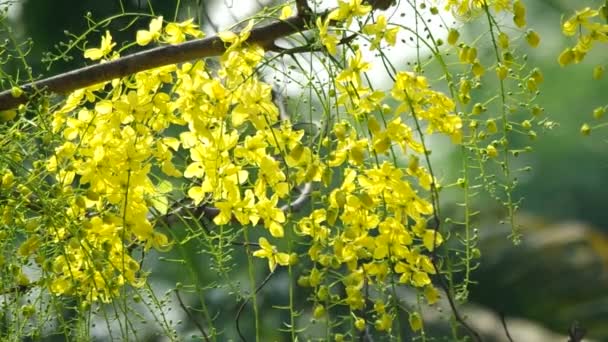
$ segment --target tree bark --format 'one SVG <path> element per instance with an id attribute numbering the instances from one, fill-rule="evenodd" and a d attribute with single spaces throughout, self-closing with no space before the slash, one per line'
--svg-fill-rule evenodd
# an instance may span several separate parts
<path id="1" fill-rule="evenodd" d="M 19 86 L 24 91 L 20 97 L 14 97 L 9 89 L 0 93 L 0 111 L 14 108 L 41 93 L 67 94 L 78 89 L 143 71 L 167 65 L 185 62 L 196 59 L 221 55 L 226 49 L 226 44 L 216 35 L 211 37 L 188 41 L 180 44 L 163 46 L 125 56 L 109 62 L 88 66 Z M 250 44 L 257 44 L 266 49 L 272 48 L 276 39 L 309 29 L 307 25 L 310 15 L 297 15 L 282 21 L 278 21 L 254 28 L 246 42 Z"/>

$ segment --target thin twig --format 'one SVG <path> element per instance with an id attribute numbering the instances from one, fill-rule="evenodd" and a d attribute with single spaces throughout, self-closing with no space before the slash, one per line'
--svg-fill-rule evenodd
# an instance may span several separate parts
<path id="1" fill-rule="evenodd" d="M 433 247 L 430 258 L 440 286 L 446 295 L 450 307 L 455 319 L 466 329 L 469 334 L 475 341 L 479 342 L 483 341 L 478 332 L 469 325 L 461 315 L 457 307 L 452 293 L 440 269 L 437 264 L 438 259 L 437 254 L 438 247 L 437 244 L 437 235 L 439 234 L 441 222 L 439 215 L 439 197 L 436 183 L 435 182 L 435 176 L 429 156 L 427 145 L 424 138 L 416 112 L 412 106 L 409 94 L 405 92 L 406 97 L 410 103 L 410 110 L 414 119 L 415 125 L 421 141 L 424 151 L 425 160 L 432 180 L 431 185 L 431 197 L 433 209 L 432 215 L 432 219 L 435 225 L 433 228 L 434 232 L 433 243 Z"/>
<path id="2" fill-rule="evenodd" d="M 237 312 L 236 318 L 236 329 L 239 336 L 242 341 L 245 342 L 247 341 L 245 337 L 243 335 L 240 329 L 239 319 L 246 305 L 249 301 L 251 297 L 247 297 L 240 306 Z M 270 279 L 274 273 L 274 271 L 271 271 L 263 281 L 255 290 L 253 294 L 253 296 L 257 295 L 257 294 L 266 284 Z"/>
<path id="3" fill-rule="evenodd" d="M 209 336 L 207 334 L 204 329 L 190 312 L 185 305 L 182 300 L 178 290 L 176 288 L 175 292 L 180 306 L 187 315 L 189 318 L 195 325 L 202 334 L 205 341 L 210 342 Z"/>
<path id="4" fill-rule="evenodd" d="M 369 286 L 369 281 L 366 274 L 364 278 L 364 287 L 365 291 L 364 300 L 364 307 L 362 311 L 361 317 L 364 321 L 368 322 L 367 312 L 368 302 L 370 301 Z M 370 332 L 369 326 L 370 325 L 366 324 L 365 329 L 360 332 L 359 341 L 362 342 L 374 342 L 373 338 Z M 365 275 L 365 270 L 364 273 Z"/>
<path id="5" fill-rule="evenodd" d="M 475 341 L 479 342 L 483 341 L 478 332 L 469 325 L 461 315 L 457 307 L 452 293 L 440 269 L 437 264 L 438 259 L 437 254 L 438 247 L 437 244 L 437 236 L 439 233 L 441 222 L 439 215 L 439 200 L 437 186 L 435 182 L 435 176 L 431 164 L 428 151 L 424 137 L 422 133 L 419 121 L 414 108 L 410 105 L 410 109 L 425 152 L 425 158 L 429 171 L 432 180 L 431 185 L 431 196 L 433 209 L 432 218 L 435 224 L 433 228 L 434 232 L 433 243 L 433 248 L 431 252 L 431 261 L 439 282 L 440 286 L 446 295 L 450 307 L 455 319 L 466 329 L 469 334 Z M 409 102 L 409 96 L 406 91 L 406 96 Z"/>
<path id="6" fill-rule="evenodd" d="M 508 340 L 511 342 L 513 342 L 513 340 L 508 329 L 508 325 L 507 327 L 505 316 L 503 312 L 501 312 L 500 315 L 500 319 L 504 330 Z"/>
<path id="7" fill-rule="evenodd" d="M 460 314 L 460 313 L 456 306 L 453 296 L 450 292 L 445 280 L 436 264 L 436 260 L 432 259 L 431 260 L 434 268 L 439 280 L 439 284 L 442 289 L 446 294 L 447 299 L 453 315 L 457 322 L 458 322 L 466 329 L 469 334 L 475 341 L 479 342 L 483 341 L 481 337 L 478 332 L 473 329 L 465 320 Z"/>
<path id="8" fill-rule="evenodd" d="M 34 282 L 24 285 L 18 285 L 7 288 L 0 291 L 0 295 L 15 294 L 21 294 L 25 293 L 29 291 L 34 287 L 39 285 L 39 282 Z"/>

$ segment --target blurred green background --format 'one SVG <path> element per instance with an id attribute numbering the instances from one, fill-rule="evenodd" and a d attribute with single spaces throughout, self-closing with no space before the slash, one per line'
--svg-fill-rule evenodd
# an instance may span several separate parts
<path id="1" fill-rule="evenodd" d="M 515 198 L 524 198 L 517 219 L 523 229 L 523 242 L 515 247 L 508 238 L 509 228 L 496 223 L 504 213 L 491 201 L 486 201 L 484 214 L 476 223 L 480 232 L 481 265 L 472 277 L 480 283 L 471 288 L 471 299 L 476 305 L 505 315 L 508 322 L 523 319 L 565 336 L 571 323 L 577 321 L 588 330 L 588 336 L 599 341 L 608 341 L 608 197 L 608 131 L 599 129 L 586 138 L 578 132 L 583 122 L 593 123 L 592 110 L 608 103 L 608 77 L 596 82 L 591 77 L 593 66 L 608 63 L 608 50 L 605 45 L 598 45 L 582 64 L 563 68 L 557 64 L 557 57 L 566 44 L 574 44 L 560 34 L 560 18 L 571 14 L 575 8 L 583 6 L 582 2 L 545 0 L 541 1 L 527 1 L 529 25 L 541 34 L 541 47 L 529 52 L 529 64 L 542 67 L 545 78 L 539 99 L 549 120 L 558 123 L 553 129 L 539 130 L 536 141 L 520 141 L 521 145 L 531 145 L 535 152 L 521 157 L 525 165 L 532 166 L 532 171 L 520 177 Z M 71 61 L 56 61 L 48 70 L 41 58 L 48 52 L 58 53 L 56 44 L 70 40 L 63 31 L 78 35 L 87 29 L 86 13 L 99 20 L 121 12 L 119 1 L 27 0 L 13 6 L 9 26 L 20 40 L 31 38 L 32 42 L 27 58 L 35 76 L 49 76 L 86 64 L 77 50 L 70 53 Z M 233 1 L 181 1 L 182 8 L 177 18 L 197 17 L 199 22 L 208 23 L 210 18 L 238 17 Z M 176 1 L 156 0 L 152 1 L 123 1 L 124 12 L 149 12 L 149 8 L 171 20 L 176 16 Z M 132 16 L 113 21 L 108 27 L 117 42 L 132 41 L 136 29 L 147 27 L 148 19 L 131 22 Z M 263 310 L 286 299 L 286 278 L 282 276 L 260 294 Z M 176 276 L 180 271 L 173 268 L 163 268 L 161 263 L 155 277 L 160 284 Z M 501 340 L 501 328 L 480 325 L 490 340 Z M 233 302 L 217 318 L 232 323 L 237 304 Z M 210 291 L 211 304 L 226 307 L 224 293 Z M 281 319 L 269 309 L 263 321 L 270 329 Z M 192 259 L 201 263 L 200 283 L 206 283 L 204 256 L 192 255 Z M 13 61 L 2 66 L 4 72 L 14 75 L 21 65 Z M 460 166 L 456 157 L 446 159 L 454 162 L 445 168 L 458 170 Z M 88 46 L 97 46 L 99 34 L 93 34 Z M 234 262 L 245 265 L 244 258 Z M 512 328 L 511 334 L 517 336 L 516 328 Z M 467 32 L 472 38 L 477 32 Z"/>

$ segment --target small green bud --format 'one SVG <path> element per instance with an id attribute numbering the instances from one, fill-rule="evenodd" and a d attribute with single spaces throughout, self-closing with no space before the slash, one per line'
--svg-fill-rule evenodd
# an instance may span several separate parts
<path id="1" fill-rule="evenodd" d="M 593 72 L 593 79 L 596 80 L 600 80 L 603 76 L 605 68 L 601 65 L 597 65 L 599 66 L 594 67 Z"/>
<path id="2" fill-rule="evenodd" d="M 20 88 L 16 86 L 13 86 L 11 89 L 11 94 L 14 98 L 18 98 L 22 96 L 23 94 L 23 90 Z"/>
<path id="3" fill-rule="evenodd" d="M 453 28 L 449 30 L 447 41 L 449 45 L 455 45 L 457 42 L 459 38 L 460 34 L 456 29 Z"/>
<path id="4" fill-rule="evenodd" d="M 540 36 L 536 32 L 532 30 L 528 30 L 526 33 L 526 39 L 529 45 L 534 48 L 538 47 L 538 46 L 540 42 Z"/>
<path id="5" fill-rule="evenodd" d="M 604 107 L 597 107 L 593 112 L 593 117 L 596 119 L 601 119 L 604 115 L 606 111 L 606 108 Z"/>

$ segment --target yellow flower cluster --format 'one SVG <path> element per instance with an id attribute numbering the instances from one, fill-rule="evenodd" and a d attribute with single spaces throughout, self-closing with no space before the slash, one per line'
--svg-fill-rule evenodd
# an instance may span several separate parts
<path id="1" fill-rule="evenodd" d="M 296 233 L 311 240 L 307 254 L 314 265 L 299 284 L 314 287 L 321 303 L 331 290 L 325 283 L 331 271 L 345 266 L 347 273 L 339 279 L 346 293 L 336 304 L 346 305 L 352 312 L 365 309 L 363 285 L 379 283 L 392 276 L 400 283 L 422 289 L 430 304 L 439 297 L 429 278 L 438 271 L 429 256 L 444 240 L 440 233 L 426 224 L 435 211 L 428 198 L 438 185 L 430 172 L 419 163 L 417 155 L 428 153 L 415 136 L 406 119 L 426 127 L 426 134 L 440 132 L 459 144 L 462 124 L 451 98 L 430 88 L 426 78 L 409 72 L 397 72 L 390 94 L 399 103 L 393 114 L 385 102 L 385 93 L 366 84 L 364 75 L 372 66 L 356 48 L 333 81 L 336 105 L 348 115 L 348 120 L 337 121 L 321 145 L 329 151 L 327 159 L 322 159 L 317 148 L 303 144 L 304 131 L 297 131 L 280 113 L 272 98 L 272 87 L 260 79 L 257 72 L 266 52 L 259 46 L 246 44 L 253 22 L 238 33 L 222 32 L 218 35 L 227 47 L 216 68 L 207 67 L 205 60 L 157 68 L 73 92 L 53 115 L 53 129 L 65 139 L 45 165 L 55 176 L 65 193 L 75 198 L 67 211 L 72 223 L 50 232 L 63 251 L 52 261 L 50 289 L 53 293 L 77 295 L 92 301 L 110 301 L 124 285 L 139 286 L 146 282 L 137 262 L 130 254 L 129 245 L 162 250 L 171 246 L 166 236 L 156 231 L 153 212 L 166 213 L 167 195 L 158 178 L 179 177 L 190 182 L 185 194 L 197 205 L 210 205 L 219 209 L 214 224 L 262 225 L 275 240 L 285 236 L 286 215 L 281 206 L 289 203 L 293 188 L 308 182 L 329 184 L 338 182 L 310 213 L 295 224 Z M 321 43 L 333 54 L 340 39 L 327 28 L 339 21 L 347 25 L 371 10 L 359 0 L 339 1 L 339 7 L 317 23 Z M 202 37 L 190 21 L 165 25 L 161 17 L 153 19 L 148 29 L 137 32 L 138 44 L 181 42 L 187 36 Z M 387 27 L 386 18 L 380 15 L 374 23 L 363 26 L 364 33 L 370 36 L 372 51 L 384 43 L 394 46 L 399 29 Z M 270 270 L 295 263 L 295 257 L 280 251 L 263 236 L 253 256 L 267 259 Z M 377 329 L 390 331 L 396 310 L 379 300 L 374 307 Z M 93 60 L 116 58 L 110 34 L 106 32 L 100 47 L 84 51 Z M 398 147 L 410 160 L 408 167 L 397 166 L 396 158 L 384 161 L 381 156 L 391 154 Z M 189 155 L 182 173 L 172 162 L 177 150 Z M 367 134 L 353 128 L 353 121 L 367 123 Z M 314 312 L 324 313 L 322 304 Z"/>
<path id="2" fill-rule="evenodd" d="M 451 137 L 455 143 L 459 143 L 461 139 L 461 133 L 462 123 L 460 117 L 453 113 L 455 105 L 452 99 L 443 93 L 430 89 L 426 78 L 421 76 L 406 72 L 399 72 L 396 78 L 395 85 L 391 92 L 392 96 L 396 99 L 403 102 L 396 109 L 397 113 L 409 112 L 417 118 L 427 120 L 429 123 L 427 131 L 430 134 L 436 131 L 443 133 Z"/>
<path id="3" fill-rule="evenodd" d="M 501 130 L 504 135 L 513 128 L 504 115 L 487 119 L 484 128 L 472 116 L 492 112 L 493 100 L 470 104 L 486 70 L 476 47 L 462 42 L 457 29 L 448 27 L 447 43 L 454 47 L 460 65 L 471 71 L 454 77 L 443 60 L 442 42 L 429 35 L 427 42 L 445 69 L 445 77 L 451 96 L 432 88 L 433 80 L 423 76 L 420 56 L 415 71 L 395 70 L 381 50 L 397 45 L 401 27 L 390 23 L 385 15 L 377 12 L 379 2 L 360 0 L 338 0 L 336 8 L 320 15 L 306 29 L 314 32 L 311 50 L 320 51 L 331 74 L 326 78 L 306 75 L 322 103 L 322 122 L 316 136 L 309 135 L 278 109 L 272 86 L 261 78 L 271 63 L 262 47 L 250 43 L 254 20 L 244 23 L 238 32 L 223 31 L 217 35 L 224 44 L 224 53 L 215 60 L 204 59 L 160 67 L 77 90 L 52 111 L 53 155 L 39 166 L 54 177 L 48 195 L 63 213 L 51 222 L 38 217 L 21 220 L 35 226 L 18 246 L 17 257 L 36 261 L 44 275 L 38 282 L 54 294 L 77 297 L 87 302 L 111 302 L 128 287 L 144 287 L 147 276 L 133 250 L 166 252 L 173 244 L 158 227 L 165 219 L 174 200 L 212 209 L 214 229 L 225 225 L 243 227 L 242 231 L 248 256 L 263 259 L 271 272 L 288 265 L 290 277 L 299 270 L 298 285 L 314 290 L 312 316 L 336 324 L 329 311 L 347 311 L 355 330 L 364 331 L 369 326 L 390 333 L 403 310 L 407 312 L 413 332 L 423 329 L 421 313 L 403 308 L 394 289 L 396 285 L 411 287 L 431 305 L 440 298 L 432 280 L 448 270 L 437 253 L 447 236 L 436 208 L 440 186 L 429 164 L 425 135 L 437 134 L 451 139 L 453 144 L 464 144 L 463 153 L 482 151 L 484 159 L 504 157 L 503 168 L 509 175 L 507 137 L 487 143 L 483 140 Z M 590 21 L 604 11 L 585 9 L 563 24 L 565 35 L 579 34 L 579 43 L 559 56 L 561 65 L 581 61 L 593 41 L 606 42 L 607 25 Z M 137 45 L 174 44 L 205 36 L 191 20 L 169 24 L 157 16 L 134 37 Z M 446 0 L 437 4 L 461 18 L 486 11 L 507 12 L 519 29 L 526 25 L 526 10 L 521 0 Z M 492 67 L 502 82 L 519 78 L 508 36 L 495 21 L 488 20 L 497 60 Z M 85 58 L 104 63 L 120 57 L 109 31 L 105 31 L 98 46 L 84 50 Z M 384 59 L 386 72 L 394 83 L 385 89 L 376 89 L 368 74 L 375 66 L 365 57 L 374 54 Z M 0 186 L 27 198 L 28 187 L 18 187 L 11 170 L 2 171 Z M 313 188 L 306 206 L 296 213 L 289 210 L 299 187 Z M 534 95 L 544 77 L 536 68 L 520 81 Z M 276 11 L 277 19 L 291 22 L 291 4 Z M 540 37 L 530 29 L 523 36 L 531 47 L 539 46 Z M 262 228 L 257 244 L 250 242 L 248 230 L 252 227 Z M 2 207 L 2 219 L 8 224 L 13 206 Z M 20 285 L 30 281 L 22 271 L 15 273 Z M 524 120 L 520 127 L 530 131 L 533 121 Z M 508 109 L 501 82 L 503 113 Z M 456 183 L 472 189 L 467 178 Z M 299 255 L 294 245 L 307 247 Z M 431 7 L 432 16 L 440 10 Z"/>
<path id="4" fill-rule="evenodd" d="M 167 196 L 153 180 L 154 167 L 169 177 L 185 177 L 194 183 L 186 193 L 197 204 L 212 204 L 221 210 L 213 221 L 220 225 L 236 220 L 243 225 L 263 223 L 273 237 L 283 237 L 285 217 L 278 201 L 286 202 L 294 186 L 320 179 L 323 169 L 316 156 L 300 142 L 304 132 L 294 130 L 288 121 L 279 122 L 279 111 L 272 101 L 271 87 L 256 76 L 255 71 L 265 52 L 257 46 L 240 46 L 249 36 L 250 24 L 239 35 L 226 31 L 219 35 L 229 47 L 220 60 L 221 68 L 213 74 L 202 61 L 167 66 L 139 73 L 127 78 L 93 86 L 70 94 L 63 107 L 53 113 L 53 131 L 61 133 L 65 142 L 56 148 L 56 154 L 47 161 L 47 170 L 53 173 L 66 192 L 73 192 L 72 184 L 82 191 L 68 210 L 73 225 L 53 231 L 53 238 L 64 246 L 62 253 L 53 262 L 54 279 L 49 286 L 52 293 L 81 295 L 89 300 L 110 301 L 122 285 L 140 286 L 144 281 L 137 276 L 139 265 L 129 254 L 126 246 L 136 243 L 148 248 L 163 250 L 169 246 L 167 236 L 153 230 L 152 211 L 166 211 Z M 138 31 L 136 40 L 142 45 L 155 41 L 174 43 L 184 40 L 184 35 L 199 37 L 202 33 L 195 31 L 190 21 L 169 24 L 163 29 L 160 17 L 152 20 L 149 31 Z M 100 48 L 86 50 L 84 54 L 93 60 L 111 55 L 111 35 L 106 32 Z M 181 148 L 189 152 L 190 161 L 182 174 L 172 162 L 173 154 Z M 176 137 L 166 131 L 171 126 L 184 126 L 185 130 Z M 256 253 L 262 257 L 268 257 L 273 268 L 273 254 Z M 243 131 L 255 129 L 255 135 L 244 135 Z M 289 178 L 283 170 L 286 164 L 289 168 Z M 260 244 L 272 251 L 267 241 Z M 285 265 L 285 258 L 278 258 L 278 263 Z"/>
<path id="5" fill-rule="evenodd" d="M 354 134 L 352 130 L 343 140 L 351 140 L 350 167 L 344 169 L 341 186 L 331 191 L 325 204 L 328 209 L 317 209 L 298 222 L 297 231 L 300 235 L 311 237 L 312 243 L 307 254 L 316 265 L 309 274 L 301 277 L 299 281 L 300 285 L 315 287 L 317 301 L 324 302 L 333 286 L 342 285 L 345 289 L 345 296 L 335 304 L 347 305 L 352 312 L 365 309 L 364 284 L 383 284 L 390 276 L 397 276 L 399 283 L 424 289 L 429 304 L 437 301 L 437 292 L 431 283 L 429 275 L 437 273 L 428 254 L 443 242 L 441 234 L 427 227 L 427 221 L 433 212 L 433 205 L 420 196 L 413 185 L 417 182 L 428 191 L 432 178 L 425 169 L 419 166 L 414 156 L 408 168 L 402 170 L 386 160 L 379 166 L 366 166 L 359 161 L 369 149 L 367 139 L 363 138 L 358 151 L 354 150 Z M 383 305 L 376 312 L 378 319 L 375 324 L 377 330 L 390 330 L 394 317 L 394 310 L 385 309 Z M 338 284 L 329 280 L 333 271 L 341 268 L 345 265 L 348 273 Z M 333 160 L 332 167 L 346 162 L 344 158 L 339 161 Z M 343 130 L 346 123 L 336 126 L 336 131 Z"/>
<path id="6" fill-rule="evenodd" d="M 426 153 L 423 144 L 416 140 L 413 129 L 404 122 L 402 116 L 406 115 L 426 125 L 426 134 L 438 132 L 451 137 L 454 143 L 459 143 L 462 136 L 462 121 L 454 112 L 455 104 L 449 96 L 431 89 L 425 77 L 408 72 L 398 72 L 390 95 L 399 103 L 393 114 L 385 102 L 385 92 L 374 90 L 364 82 L 364 74 L 371 69 L 371 64 L 365 60 L 360 49 L 355 49 L 348 58 L 346 67 L 337 74 L 331 87 L 336 89 L 336 104 L 349 115 L 350 120 L 338 121 L 333 127 L 333 139 L 327 143 L 331 148 L 328 165 L 341 180 L 339 187 L 330 189 L 321 209 L 316 209 L 297 223 L 297 234 L 311 238 L 308 255 L 315 265 L 310 272 L 299 279 L 299 285 L 314 287 L 317 304 L 313 315 L 321 316 L 335 286 L 345 287 L 344 296 L 328 303 L 348 306 L 355 318 L 355 326 L 360 330 L 365 329 L 366 321 L 354 313 L 366 309 L 364 284 L 383 284 L 390 277 L 396 277 L 399 283 L 422 289 L 429 303 L 434 303 L 439 296 L 429 277 L 437 272 L 429 254 L 444 241 L 442 235 L 427 225 L 434 212 L 433 206 L 427 199 L 437 182 L 425 167 L 420 166 L 417 155 Z M 369 9 L 357 1 L 340 2 L 340 8 L 331 13 L 326 21 L 316 20 L 321 42 L 330 53 L 335 53 L 339 39 L 327 30 L 329 20 L 342 21 L 348 26 L 355 17 L 368 13 Z M 363 32 L 372 37 L 370 50 L 378 49 L 383 41 L 393 46 L 399 28 L 387 29 L 385 18 L 381 14 L 375 24 L 364 25 Z M 392 306 L 379 300 L 374 306 L 375 329 L 390 332 L 396 313 Z M 381 160 L 379 156 L 394 153 L 394 146 L 399 146 L 404 156 L 409 154 L 410 162 L 407 168 L 398 167 L 395 159 Z M 352 121 L 364 121 L 368 129 L 368 136 L 353 127 Z M 331 274 L 345 267 L 348 271 L 337 283 Z M 419 187 L 424 191 L 424 195 L 419 194 Z"/>
<path id="7" fill-rule="evenodd" d="M 451 0 L 447 0 L 445 4 L 445 9 L 453 12 L 457 17 L 464 18 L 468 18 L 473 14 L 481 12 L 485 6 L 491 7 L 498 12 L 511 10 L 517 7 L 522 3 L 518 0 Z M 517 10 L 513 11 L 517 12 Z M 516 16 L 518 16 L 516 12 Z"/>
<path id="8" fill-rule="evenodd" d="M 163 193 L 159 192 L 152 180 L 152 167 L 156 166 L 169 177 L 182 175 L 171 162 L 173 151 L 180 145 L 178 139 L 167 137 L 158 139 L 171 124 L 184 124 L 170 105 L 170 95 L 160 90 L 175 80 L 171 74 L 176 70 L 176 65 L 161 68 L 139 73 L 128 79 L 116 80 L 77 91 L 69 95 L 64 106 L 53 113 L 52 131 L 61 133 L 65 142 L 56 148 L 55 153 L 46 163 L 47 170 L 55 174 L 65 193 L 73 192 L 72 185 L 76 184 L 82 193 L 75 196 L 73 203 L 67 210 L 67 215 L 72 221 L 71 225 L 50 231 L 54 240 L 63 246 L 63 251 L 52 263 L 52 271 L 55 275 L 49 287 L 53 293 L 79 295 L 91 301 L 110 301 L 125 283 L 135 286 L 143 286 L 143 280 L 138 278 L 139 264 L 130 255 L 126 246 L 139 242 L 146 248 L 166 249 L 169 245 L 167 237 L 153 229 L 150 213 L 151 203 L 166 202 Z M 100 48 L 86 50 L 85 55 L 92 59 L 102 58 L 111 54 L 111 35 L 107 31 Z"/>
<path id="9" fill-rule="evenodd" d="M 320 16 L 316 20 L 316 25 L 319 31 L 320 42 L 322 43 L 330 54 L 335 54 L 339 41 L 337 33 L 329 30 L 332 22 L 344 22 L 348 26 L 351 24 L 354 18 L 361 17 L 367 14 L 371 11 L 371 6 L 367 5 L 364 5 L 362 0 L 338 0 L 338 8 L 329 13 L 329 15 L 323 20 Z M 384 27 L 370 28 L 374 30 L 384 29 Z"/>
<path id="10" fill-rule="evenodd" d="M 573 63 L 580 63 L 584 58 L 588 52 L 592 49 L 594 42 L 604 43 L 608 43 L 608 25 L 606 22 L 608 19 L 608 5 L 603 5 L 598 10 L 587 7 L 578 11 L 571 17 L 562 24 L 562 31 L 565 36 L 572 36 L 578 34 L 576 46 L 567 48 L 562 52 L 558 58 L 559 65 L 564 66 Z M 596 19 L 603 19 L 600 21 Z"/>

